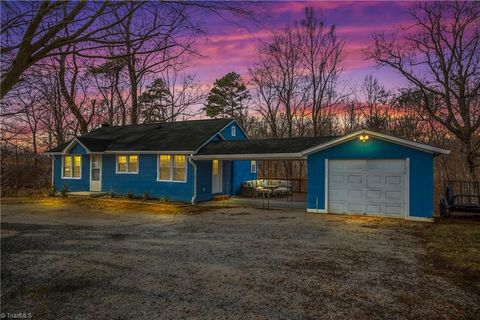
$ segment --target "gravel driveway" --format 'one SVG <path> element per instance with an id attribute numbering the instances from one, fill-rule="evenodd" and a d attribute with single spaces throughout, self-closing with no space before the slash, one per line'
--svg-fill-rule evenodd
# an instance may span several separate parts
<path id="1" fill-rule="evenodd" d="M 416 223 L 384 219 L 351 218 L 328 215 L 307 214 L 302 211 L 263 210 L 246 208 L 220 208 L 196 214 L 155 214 L 147 212 L 111 212 L 83 206 L 44 207 L 33 204 L 2 205 L 2 220 L 1 229 L 2 311 L 11 313 L 28 312 L 36 319 L 60 318 L 71 319 L 141 319 L 182 318 L 215 319 L 273 319 L 344 318 L 419 319 L 432 318 L 457 319 L 474 318 L 479 312 L 480 297 L 476 288 L 455 281 L 444 272 L 437 272 L 428 255 L 424 241 L 405 230 Z"/>

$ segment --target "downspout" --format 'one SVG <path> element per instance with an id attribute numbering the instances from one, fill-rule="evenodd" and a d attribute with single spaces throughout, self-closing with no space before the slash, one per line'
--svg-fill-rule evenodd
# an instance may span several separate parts
<path id="1" fill-rule="evenodd" d="M 194 180 L 193 191 L 193 195 L 191 200 L 191 204 L 195 204 L 196 199 L 197 195 L 197 167 L 192 158 L 193 156 L 193 154 L 189 156 L 188 160 L 189 162 L 192 166 L 194 170 Z"/>

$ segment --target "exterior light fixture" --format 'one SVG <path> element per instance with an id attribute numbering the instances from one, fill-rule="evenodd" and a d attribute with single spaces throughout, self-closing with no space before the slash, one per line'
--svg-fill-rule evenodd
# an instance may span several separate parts
<path id="1" fill-rule="evenodd" d="M 360 135 L 359 138 L 360 141 L 364 143 L 369 139 L 369 136 L 367 135 Z"/>

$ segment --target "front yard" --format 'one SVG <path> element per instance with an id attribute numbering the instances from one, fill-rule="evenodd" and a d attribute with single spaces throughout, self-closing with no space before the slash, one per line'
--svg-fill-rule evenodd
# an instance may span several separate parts
<path id="1" fill-rule="evenodd" d="M 300 210 L 263 210 L 248 208 L 214 208 L 111 199 L 3 199 L 1 231 L 2 313 L 32 313 L 33 319 L 54 318 L 100 318 L 129 319 L 190 318 L 254 318 L 267 319 L 290 318 L 377 318 L 416 319 L 421 318 L 474 319 L 480 311 L 480 224 L 476 222 L 448 221 L 434 224 L 407 222 L 399 220 L 312 214 L 307 214 Z"/>

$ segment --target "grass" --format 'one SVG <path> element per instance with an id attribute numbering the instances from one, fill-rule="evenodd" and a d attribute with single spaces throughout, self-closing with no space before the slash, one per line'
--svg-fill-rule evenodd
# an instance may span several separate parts
<path id="1" fill-rule="evenodd" d="M 44 208 L 60 208 L 67 207 L 72 205 L 113 212 L 123 211 L 138 212 L 145 212 L 159 214 L 196 214 L 212 209 L 206 206 L 197 206 L 188 204 L 171 202 L 167 203 L 154 200 L 143 200 L 120 198 L 99 198 L 77 197 L 60 198 L 52 197 L 27 197 L 23 198 L 6 198 L 2 199 L 2 204 L 7 205 L 11 205 L 34 204 Z"/>

